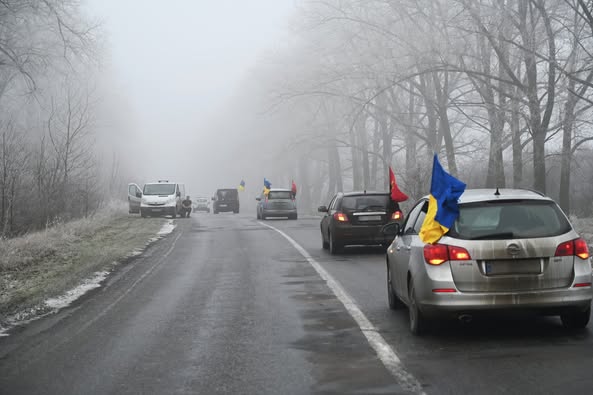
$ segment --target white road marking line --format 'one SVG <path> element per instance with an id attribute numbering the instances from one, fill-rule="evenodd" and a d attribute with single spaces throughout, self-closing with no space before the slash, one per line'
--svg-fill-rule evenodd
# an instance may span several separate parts
<path id="1" fill-rule="evenodd" d="M 413 375 L 406 371 L 400 359 L 394 350 L 385 340 L 374 326 L 363 313 L 352 298 L 344 289 L 339 282 L 335 279 L 300 245 L 292 238 L 282 231 L 268 224 L 258 221 L 258 223 L 277 232 L 290 242 L 293 246 L 309 263 L 326 283 L 356 322 L 369 343 L 385 367 L 397 380 L 400 385 L 407 390 L 417 394 L 424 394 L 421 385 Z"/>

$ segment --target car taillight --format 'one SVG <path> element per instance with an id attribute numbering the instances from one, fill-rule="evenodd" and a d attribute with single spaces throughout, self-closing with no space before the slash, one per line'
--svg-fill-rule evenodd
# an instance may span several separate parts
<path id="1" fill-rule="evenodd" d="M 450 260 L 470 260 L 471 258 L 469 253 L 465 248 L 454 246 L 449 246 L 449 254 Z"/>
<path id="2" fill-rule="evenodd" d="M 402 212 L 398 210 L 398 211 L 393 212 L 391 218 L 393 220 L 399 220 L 403 217 Z"/>
<path id="3" fill-rule="evenodd" d="M 554 256 L 577 256 L 582 259 L 586 259 L 590 256 L 587 244 L 585 240 L 581 238 L 565 242 L 558 245 Z"/>
<path id="4" fill-rule="evenodd" d="M 464 248 L 456 246 L 452 246 L 443 244 L 428 244 L 424 246 L 424 256 L 425 260 L 428 264 L 435 265 L 439 265 L 449 260 L 470 260 L 471 258 L 469 252 Z"/>
<path id="5" fill-rule="evenodd" d="M 588 246 L 585 240 L 581 238 L 574 240 L 575 244 L 575 255 L 581 258 L 582 259 L 588 259 L 590 256 L 588 248 Z"/>
<path id="6" fill-rule="evenodd" d="M 339 222 L 347 222 L 349 221 L 347 216 L 344 213 L 340 212 L 335 212 L 333 216 L 335 220 L 336 220 Z"/>

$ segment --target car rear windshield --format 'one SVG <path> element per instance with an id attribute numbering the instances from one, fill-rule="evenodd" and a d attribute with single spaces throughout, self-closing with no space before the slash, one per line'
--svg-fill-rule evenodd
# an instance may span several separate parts
<path id="1" fill-rule="evenodd" d="M 556 203 L 551 201 L 535 200 L 516 200 L 514 201 L 492 201 L 460 205 L 460 215 L 449 232 L 449 236 L 465 239 L 501 239 L 551 237 L 566 233 L 572 229 L 570 224 Z"/>
<path id="2" fill-rule="evenodd" d="M 292 195 L 290 191 L 270 191 L 268 194 L 268 200 L 277 199 L 292 199 Z"/>
<path id="3" fill-rule="evenodd" d="M 357 195 L 355 196 L 344 196 L 342 200 L 341 206 L 342 210 L 362 211 L 383 210 L 388 210 L 390 206 L 391 201 L 389 195 Z"/>
<path id="4" fill-rule="evenodd" d="M 221 189 L 217 191 L 217 198 L 220 200 L 237 200 L 238 196 L 238 192 L 237 189 Z"/>
<path id="5" fill-rule="evenodd" d="M 175 184 L 146 184 L 143 189 L 143 195 L 173 195 L 175 192 Z"/>

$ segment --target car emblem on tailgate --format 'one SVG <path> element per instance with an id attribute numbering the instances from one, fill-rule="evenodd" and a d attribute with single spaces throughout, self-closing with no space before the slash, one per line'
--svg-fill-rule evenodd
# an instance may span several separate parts
<path id="1" fill-rule="evenodd" d="M 506 246 L 507 251 L 512 257 L 516 257 L 520 254 L 521 250 L 521 248 L 518 244 L 514 243 L 512 243 Z"/>

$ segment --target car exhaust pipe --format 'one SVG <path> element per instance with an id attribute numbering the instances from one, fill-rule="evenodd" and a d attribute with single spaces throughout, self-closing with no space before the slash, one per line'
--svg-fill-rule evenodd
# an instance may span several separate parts
<path id="1" fill-rule="evenodd" d="M 460 314 L 458 317 L 459 321 L 463 322 L 464 324 L 468 324 L 473 320 L 473 316 L 469 314 Z"/>

